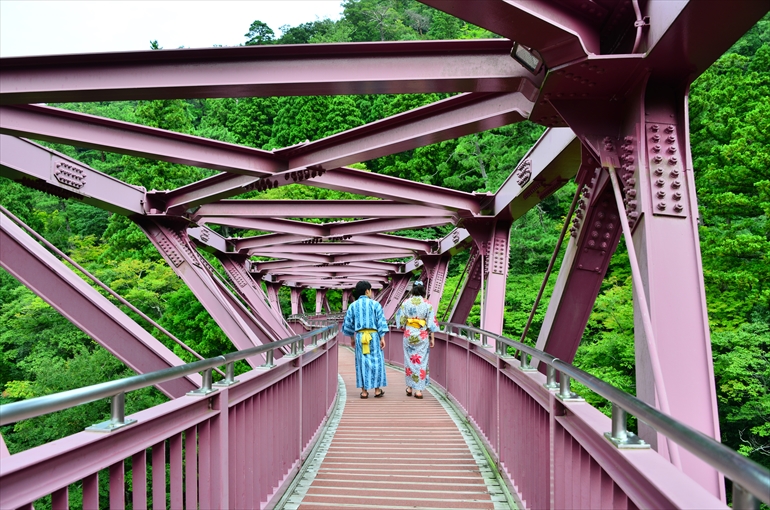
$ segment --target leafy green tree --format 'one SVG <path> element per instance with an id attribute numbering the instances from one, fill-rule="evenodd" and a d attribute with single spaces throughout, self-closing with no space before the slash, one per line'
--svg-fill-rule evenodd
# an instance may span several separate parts
<path id="1" fill-rule="evenodd" d="M 245 45 L 259 45 L 272 44 L 275 39 L 274 31 L 265 23 L 259 20 L 255 20 L 250 26 L 248 32 L 244 36 L 248 38 L 248 39 Z"/>

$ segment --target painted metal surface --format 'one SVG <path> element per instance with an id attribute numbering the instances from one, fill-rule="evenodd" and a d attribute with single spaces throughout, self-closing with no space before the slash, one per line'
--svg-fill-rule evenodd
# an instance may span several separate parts
<path id="1" fill-rule="evenodd" d="M 429 508 L 497 509 L 510 508 L 486 460 L 475 444 L 475 453 L 470 448 L 463 432 L 447 413 L 438 399 L 426 391 L 422 401 L 406 396 L 399 381 L 404 373 L 387 368 L 390 383 L 383 398 L 361 400 L 356 387 L 353 355 L 348 348 L 340 348 L 339 367 L 347 395 L 344 411 L 322 459 L 314 460 L 308 484 L 300 482 L 293 494 L 285 499 L 286 510 L 310 508 L 392 508 L 396 507 Z"/>
<path id="2" fill-rule="evenodd" d="M 3 59 L 3 75 L 0 79 L 0 104 L 50 103 L 76 101 L 105 101 L 140 99 L 305 95 L 443 92 L 509 92 L 532 87 L 536 80 L 525 68 L 510 58 L 510 42 L 503 40 L 466 40 L 462 41 L 429 41 L 260 46 L 70 55 Z"/>
<path id="3" fill-rule="evenodd" d="M 0 212 L 0 266 L 24 284 L 78 327 L 137 373 L 149 372 L 183 364 L 182 360 L 105 297 L 93 288 L 25 233 L 6 216 Z M 170 397 L 178 397 L 195 388 L 200 381 L 200 377 L 192 377 L 160 384 L 159 389 Z"/>
<path id="4" fill-rule="evenodd" d="M 124 461 L 132 458 L 131 503 L 136 508 L 146 507 L 150 495 L 154 507 L 165 507 L 167 494 L 174 509 L 184 501 L 188 507 L 213 508 L 264 508 L 274 501 L 307 455 L 332 407 L 336 393 L 337 341 L 332 337 L 328 342 L 309 347 L 300 355 L 279 359 L 272 370 L 254 370 L 238 376 L 240 383 L 205 397 L 186 396 L 135 414 L 136 424 L 112 434 L 84 432 L 4 458 L 0 466 L 0 479 L 4 490 L 0 494 L 0 507 L 19 509 L 52 492 L 57 506 L 66 502 L 67 486 L 83 481 L 84 507 L 98 508 L 98 471 L 109 469 L 110 507 L 120 507 L 127 490 Z M 153 476 L 148 478 L 147 463 L 152 466 Z M 271 430 L 270 434 L 254 434 L 260 430 Z"/>
<path id="5" fill-rule="evenodd" d="M 272 46 L 0 59 L 0 174 L 30 187 L 132 217 L 239 349 L 274 340 L 290 331 L 282 319 L 275 289 L 281 284 L 291 286 L 292 315 L 303 312 L 300 287 L 318 288 L 316 311 L 329 310 L 324 288 L 350 289 L 358 278 L 371 280 L 386 308 L 396 306 L 414 272 L 429 283 L 430 297 L 441 295 L 448 257 L 471 246 L 466 278 L 452 309 L 450 321 L 464 323 L 479 295 L 483 328 L 502 332 L 511 223 L 576 176 L 584 198 L 537 344 L 565 359 L 573 357 L 620 234 L 613 216 L 627 218 L 633 230 L 633 249 L 640 262 L 642 287 L 634 290 L 647 300 L 666 391 L 673 415 L 713 438 L 719 436 L 705 297 L 697 234 L 697 208 L 690 154 L 686 98 L 689 84 L 770 8 L 767 0 L 734 0 L 727 10 L 719 2 L 655 0 L 640 2 L 638 12 L 620 0 L 476 0 L 423 0 L 428 4 L 511 40 L 386 42 L 301 46 Z M 530 385 L 535 373 L 521 381 L 500 360 L 493 371 L 490 349 L 453 340 L 436 348 L 434 380 L 448 389 L 515 481 L 518 493 L 529 506 L 677 506 L 681 491 L 656 474 L 644 472 L 640 489 L 629 488 L 628 465 L 669 474 L 665 442 L 642 425 L 639 432 L 663 454 L 637 463 L 617 458 L 592 442 L 591 428 L 601 421 L 572 404 L 562 404 Z M 416 92 L 470 92 L 322 139 L 270 152 L 25 103 L 134 99 Z M 341 166 L 527 119 L 551 128 L 520 162 L 497 193 L 464 193 Z M 151 458 L 133 455 L 139 469 L 171 457 L 172 501 L 179 501 L 179 443 L 195 437 L 201 449 L 199 463 L 186 460 L 186 469 L 200 469 L 201 488 L 187 487 L 188 502 L 205 506 L 225 505 L 232 494 L 252 490 L 227 481 L 228 470 L 210 471 L 208 466 L 241 456 L 221 446 L 243 413 L 219 413 L 216 418 L 190 424 L 154 443 Z M 223 173 L 175 190 L 152 191 L 127 185 L 60 154 L 8 135 L 25 136 L 214 169 Z M 382 199 L 378 201 L 292 205 L 256 201 L 218 202 L 226 197 L 298 183 Z M 644 328 L 636 324 L 638 396 L 655 405 L 656 391 Z M 681 469 L 719 499 L 725 500 L 721 474 L 685 453 Z M 385 234 L 396 230 L 448 224 L 458 227 L 443 239 L 421 241 Z M 536 439 L 524 447 L 509 443 L 499 421 L 513 401 L 522 409 L 510 422 Z M 207 227 L 206 223 L 272 232 L 258 237 L 227 239 Z M 619 170 L 625 202 L 620 209 L 612 203 L 604 167 Z M 50 295 L 81 287 L 60 266 L 48 265 L 49 281 L 64 280 Z M 237 298 L 197 249 L 216 254 L 237 291 Z M 164 357 L 162 348 L 134 339 L 125 343 L 140 352 L 125 358 Z M 98 501 L 98 474 L 83 476 L 84 502 Z M 298 216 L 356 220 L 321 225 L 287 220 Z M 563 470 L 576 475 L 563 486 L 542 477 Z M 304 377 L 299 374 L 275 392 L 290 397 Z M 67 503 L 66 487 L 51 489 L 56 507 Z M 17 268 L 32 268 L 35 257 L 20 251 Z M 117 484 L 124 472 L 117 458 L 108 467 Z M 103 311 L 84 311 L 91 322 L 107 316 Z M 478 388 L 495 388 L 495 400 L 485 398 Z M 284 421 L 248 422 L 280 429 Z M 551 458 L 536 457 L 550 440 Z M 251 254 L 274 260 L 245 264 Z M 286 451 L 302 450 L 304 435 Z M 265 296 L 257 282 L 261 279 L 271 286 Z M 59 304 L 73 322 L 76 311 Z M 276 456 L 280 469 L 295 469 Z"/>
<path id="6" fill-rule="evenodd" d="M 517 359 L 500 357 L 477 339 L 461 335 L 459 331 L 448 335 L 444 332 L 436 333 L 436 347 L 432 350 L 430 366 L 433 384 L 445 392 L 471 423 L 498 466 L 520 507 L 539 508 L 726 508 L 725 504 L 697 482 L 669 463 L 667 458 L 654 450 L 620 450 L 603 436 L 611 427 L 610 419 L 584 402 L 564 402 L 544 386 L 546 376 L 536 371 L 523 371 Z M 385 350 L 386 359 L 396 365 L 402 366 L 397 347 Z M 399 331 L 392 331 L 389 342 L 398 344 Z"/>

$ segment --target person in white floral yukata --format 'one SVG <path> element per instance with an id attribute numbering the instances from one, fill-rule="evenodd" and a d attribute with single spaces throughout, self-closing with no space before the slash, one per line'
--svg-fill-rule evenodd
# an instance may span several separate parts
<path id="1" fill-rule="evenodd" d="M 433 307 L 429 302 L 424 299 L 425 289 L 423 282 L 417 281 L 412 285 L 411 296 L 402 303 L 396 315 L 396 321 L 404 330 L 403 342 L 406 390 L 407 397 L 413 395 L 419 399 L 423 398 L 422 390 L 426 388 L 430 381 L 428 364 L 429 356 L 429 347 L 434 347 L 434 332 L 439 330 Z"/>

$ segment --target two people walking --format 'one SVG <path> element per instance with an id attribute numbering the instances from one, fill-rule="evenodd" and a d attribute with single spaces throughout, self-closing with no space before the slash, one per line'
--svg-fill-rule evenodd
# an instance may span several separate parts
<path id="1" fill-rule="evenodd" d="M 374 388 L 374 397 L 378 398 L 384 395 L 383 389 L 387 384 L 384 362 L 385 335 L 390 330 L 381 305 L 373 299 L 370 282 L 360 281 L 353 292 L 358 297 L 348 308 L 343 324 L 342 331 L 345 336 L 351 337 L 351 345 L 355 350 L 356 386 L 361 388 L 360 398 L 364 399 L 368 398 L 370 389 Z M 422 392 L 430 381 L 428 364 L 429 350 L 434 344 L 433 333 L 439 329 L 432 305 L 424 299 L 425 291 L 424 285 L 419 281 L 413 285 L 410 297 L 402 303 L 396 315 L 396 323 L 405 330 L 403 339 L 406 391 L 408 396 L 414 396 L 419 399 L 423 398 Z"/>

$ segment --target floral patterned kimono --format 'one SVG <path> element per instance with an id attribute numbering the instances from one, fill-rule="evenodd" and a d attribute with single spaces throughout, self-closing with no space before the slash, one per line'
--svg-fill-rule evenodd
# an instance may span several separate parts
<path id="1" fill-rule="evenodd" d="M 432 305 L 421 297 L 415 296 L 404 301 L 396 314 L 396 321 L 404 330 L 403 344 L 404 348 L 404 360 L 406 385 L 417 391 L 423 390 L 430 382 L 428 366 L 430 336 L 430 332 L 435 332 L 439 330 Z"/>

